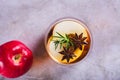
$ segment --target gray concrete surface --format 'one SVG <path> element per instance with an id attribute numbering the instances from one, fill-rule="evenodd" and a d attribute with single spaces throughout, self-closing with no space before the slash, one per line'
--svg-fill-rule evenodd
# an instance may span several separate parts
<path id="1" fill-rule="evenodd" d="M 27 73 L 22 76 L 18 78 L 12 79 L 4 78 L 0 75 L 0 80 L 120 80 L 120 0 L 0 0 L 0 44 L 1 44 L 8 41 L 16 39 L 21 41 L 25 43 L 33 52 L 34 58 L 33 64 L 31 68 Z M 93 41 L 91 50 L 85 59 L 75 64 L 71 65 L 61 65 L 56 63 L 48 56 L 46 51 L 44 47 L 44 34 L 45 36 L 47 30 L 52 23 L 57 20 L 64 17 L 71 17 L 76 18 L 81 20 L 88 25 L 88 27 L 91 32 Z"/>

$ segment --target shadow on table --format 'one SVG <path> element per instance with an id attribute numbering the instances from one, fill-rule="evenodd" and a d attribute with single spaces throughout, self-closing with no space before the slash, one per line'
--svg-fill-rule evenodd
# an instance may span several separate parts
<path id="1" fill-rule="evenodd" d="M 33 51 L 33 55 L 34 59 L 33 58 L 33 63 L 34 65 L 37 61 L 37 65 L 40 61 L 42 63 L 45 59 L 46 61 L 48 57 L 49 57 L 45 48 L 44 41 L 44 36 L 42 36 L 38 42 L 37 41 L 36 46 Z"/>
<path id="2" fill-rule="evenodd" d="M 31 70 L 31 72 L 26 75 L 26 79 L 31 80 L 52 80 L 57 77 L 56 76 L 54 73 L 56 72 L 57 74 L 56 70 L 57 68 L 58 70 L 61 65 L 59 65 L 51 59 L 50 58 L 47 53 L 46 48 L 45 50 L 44 40 L 44 36 L 42 36 L 38 42 L 37 41 L 36 46 L 33 51 L 33 57 L 34 55 L 33 64 Z M 57 72 L 62 71 L 60 70 Z M 62 72 L 61 76 L 63 74 Z"/>

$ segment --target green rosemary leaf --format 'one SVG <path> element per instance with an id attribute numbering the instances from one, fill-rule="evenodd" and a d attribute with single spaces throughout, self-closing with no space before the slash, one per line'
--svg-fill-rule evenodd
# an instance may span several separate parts
<path id="1" fill-rule="evenodd" d="M 58 45 L 58 44 L 61 42 L 57 40 L 55 42 L 54 40 L 55 47 L 55 51 L 57 49 Z"/>
<path id="2" fill-rule="evenodd" d="M 69 38 L 67 34 L 66 33 L 65 35 L 68 40 Z"/>
<path id="3" fill-rule="evenodd" d="M 59 36 L 52 36 L 55 38 L 62 38 Z"/>
<path id="4" fill-rule="evenodd" d="M 62 47 L 62 43 L 60 43 L 60 50 Z"/>
<path id="5" fill-rule="evenodd" d="M 56 44 L 60 42 L 61 41 L 57 40 L 53 42 Z"/>
<path id="6" fill-rule="evenodd" d="M 62 43 L 66 43 L 66 40 L 64 39 L 61 40 Z"/>
<path id="7" fill-rule="evenodd" d="M 55 44 L 55 51 L 57 49 L 58 45 L 59 44 Z"/>
<path id="8" fill-rule="evenodd" d="M 69 42 L 66 43 L 66 48 L 68 49 L 70 46 Z"/>
<path id="9" fill-rule="evenodd" d="M 56 32 L 57 34 L 63 38 L 65 37 L 60 34 L 61 33 Z"/>
<path id="10" fill-rule="evenodd" d="M 70 45 L 73 46 L 74 46 L 73 42 L 71 41 L 70 40 Z"/>

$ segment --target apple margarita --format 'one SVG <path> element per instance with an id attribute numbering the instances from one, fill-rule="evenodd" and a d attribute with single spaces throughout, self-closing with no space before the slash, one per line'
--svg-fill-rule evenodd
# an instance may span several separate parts
<path id="1" fill-rule="evenodd" d="M 74 63 L 78 61 L 79 61 L 85 57 L 89 50 L 91 41 L 89 32 L 88 31 L 85 25 L 79 21 L 78 20 L 70 19 L 64 19 L 62 20 L 57 22 L 53 25 L 52 26 L 52 27 L 49 32 L 46 38 L 46 48 L 49 54 L 52 59 L 59 63 L 66 64 Z"/>

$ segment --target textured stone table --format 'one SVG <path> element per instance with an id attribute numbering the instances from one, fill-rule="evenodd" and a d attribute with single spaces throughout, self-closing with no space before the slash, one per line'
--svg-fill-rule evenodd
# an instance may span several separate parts
<path id="1" fill-rule="evenodd" d="M 19 40 L 23 42 L 33 51 L 34 59 L 33 64 L 30 70 L 24 75 L 18 78 L 12 79 L 2 78 L 4 77 L 0 76 L 0 80 L 120 80 L 120 0 L 0 0 L 0 44 L 15 39 Z M 91 50 L 87 56 L 81 61 L 75 64 L 71 65 L 60 65 L 56 63 L 48 56 L 46 51 L 44 47 L 44 36 L 49 26 L 55 21 L 64 17 L 72 17 L 77 18 L 85 22 L 91 32 L 93 41 Z"/>

